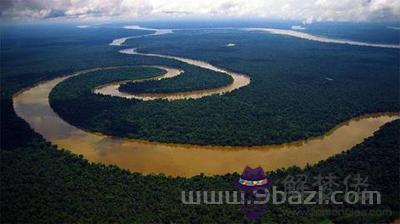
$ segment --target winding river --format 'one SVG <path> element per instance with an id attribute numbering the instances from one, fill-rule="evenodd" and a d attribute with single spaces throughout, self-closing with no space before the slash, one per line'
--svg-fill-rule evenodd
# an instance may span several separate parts
<path id="1" fill-rule="evenodd" d="M 23 90 L 13 96 L 13 105 L 17 115 L 27 121 L 33 129 L 49 141 L 76 154 L 81 154 L 87 159 L 92 162 L 117 165 L 122 168 L 145 174 L 156 173 L 163 173 L 167 175 L 188 177 L 203 173 L 207 175 L 223 174 L 231 172 L 239 172 L 247 165 L 252 167 L 261 166 L 266 170 L 273 170 L 294 165 L 303 167 L 307 164 L 312 164 L 348 149 L 360 143 L 366 138 L 370 136 L 384 124 L 399 118 L 399 114 L 381 113 L 354 118 L 337 126 L 323 136 L 285 144 L 248 147 L 237 147 L 205 146 L 178 144 L 167 144 L 122 138 L 93 133 L 79 129 L 67 123 L 54 112 L 50 106 L 48 98 L 51 91 L 57 84 L 70 77 L 93 71 L 105 69 L 111 69 L 116 67 L 87 69 L 76 73 L 40 83 L 31 88 Z M 221 88 L 163 95 L 133 95 L 120 93 L 117 88 L 121 83 L 110 83 L 95 89 L 94 93 L 146 100 L 159 98 L 173 100 L 180 100 L 190 98 L 198 98 L 216 94 L 225 94 L 250 84 L 250 79 L 247 75 L 235 73 L 212 65 L 206 62 L 166 55 L 138 53 L 135 49 L 126 49 L 119 52 L 127 54 L 136 54 L 148 56 L 169 58 L 193 65 L 230 75 L 233 79 L 232 83 Z M 174 68 L 158 67 L 167 71 L 167 73 L 153 79 L 172 78 L 183 72 Z M 116 45 L 120 46 L 126 40 L 120 40 Z"/>
<path id="2" fill-rule="evenodd" d="M 323 36 L 319 36 L 303 32 L 291 30 L 284 29 L 262 28 L 246 28 L 243 30 L 250 31 L 254 31 L 267 32 L 272 34 L 283 35 L 289 36 L 302 39 L 307 40 L 325 43 L 341 44 L 359 46 L 368 47 L 385 48 L 400 49 L 400 45 L 396 44 L 387 44 L 373 43 L 358 41 L 343 39 L 337 39 Z"/>
<path id="3" fill-rule="evenodd" d="M 199 67 L 211 70 L 225 74 L 231 77 L 233 81 L 228 85 L 216 88 L 200 90 L 184 92 L 170 93 L 160 93 L 138 94 L 131 94 L 119 91 L 120 84 L 128 82 L 129 81 L 125 81 L 118 83 L 111 83 L 108 85 L 104 85 L 94 90 L 94 93 L 99 94 L 106 95 L 117 96 L 129 99 L 136 98 L 134 99 L 149 100 L 163 99 L 172 100 L 195 99 L 218 94 L 224 94 L 243 87 L 250 84 L 250 77 L 246 75 L 233 72 L 217 67 L 206 62 L 202 61 L 179 57 L 166 55 L 157 54 L 153 54 L 139 53 L 133 48 L 130 49 L 125 49 L 120 51 L 120 53 L 133 55 L 137 55 L 157 57 L 172 59 L 176 60 Z"/>
<path id="4" fill-rule="evenodd" d="M 126 80 L 108 83 L 97 87 L 93 90 L 93 93 L 97 94 L 115 96 L 121 97 L 129 99 L 137 99 L 146 101 L 158 98 L 165 98 L 161 96 L 157 97 L 157 96 L 162 94 L 133 94 L 122 92 L 119 91 L 120 84 L 121 85 L 130 82 L 134 83 L 147 81 L 154 80 L 159 80 L 171 78 L 175 77 L 182 74 L 183 72 L 182 70 L 178 69 L 169 68 L 164 66 L 144 66 L 147 67 L 153 67 L 161 69 L 166 71 L 166 73 L 160 76 L 155 76 L 157 77 L 135 80 Z"/>

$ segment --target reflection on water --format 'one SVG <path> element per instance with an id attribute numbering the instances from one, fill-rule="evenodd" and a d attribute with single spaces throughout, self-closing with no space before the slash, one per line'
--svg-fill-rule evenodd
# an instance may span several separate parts
<path id="1" fill-rule="evenodd" d="M 14 96 L 14 108 L 17 114 L 28 122 L 34 130 L 43 135 L 46 139 L 59 146 L 68 149 L 77 154 L 81 154 L 90 161 L 116 165 L 134 171 L 146 174 L 151 173 L 161 173 L 174 176 L 191 176 L 201 173 L 209 175 L 216 174 L 224 174 L 230 172 L 240 172 L 246 164 L 254 167 L 260 165 L 266 170 L 272 170 L 293 165 L 303 166 L 308 163 L 312 164 L 329 157 L 362 142 L 364 138 L 371 136 L 380 126 L 399 117 L 398 115 L 382 114 L 357 118 L 339 126 L 323 137 L 289 144 L 261 146 L 257 147 L 210 147 L 152 143 L 94 134 L 74 127 L 62 120 L 49 106 L 48 97 L 49 93 L 54 86 L 65 79 L 65 77 L 42 83 L 30 89 L 21 92 Z"/>
<path id="2" fill-rule="evenodd" d="M 157 29 L 147 28 L 135 25 L 130 25 L 132 26 L 125 26 L 122 28 L 128 29 L 141 30 L 154 31 L 154 33 L 141 35 L 126 37 L 115 39 L 108 45 L 113 46 L 122 46 L 126 41 L 130 39 L 146 37 L 151 36 L 157 36 L 162 35 L 169 34 L 173 33 L 173 30 L 169 29 Z"/>
<path id="3" fill-rule="evenodd" d="M 395 48 L 399 49 L 400 45 L 390 44 L 384 44 L 372 43 L 357 41 L 342 39 L 336 39 L 328 37 L 318 36 L 307 33 L 291 30 L 282 29 L 264 28 L 246 28 L 243 30 L 251 31 L 255 31 L 268 32 L 274 34 L 282 35 L 286 35 L 303 39 L 320 42 L 327 43 L 343 44 L 359 46 L 375 47 L 382 48 Z"/>

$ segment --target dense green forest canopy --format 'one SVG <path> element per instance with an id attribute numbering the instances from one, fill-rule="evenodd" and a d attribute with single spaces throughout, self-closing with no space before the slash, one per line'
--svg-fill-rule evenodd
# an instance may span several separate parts
<path id="1" fill-rule="evenodd" d="M 230 70 L 248 74 L 251 78 L 250 85 L 222 96 L 211 96 L 196 100 L 178 101 L 169 102 L 165 100 L 146 102 L 132 101 L 94 96 L 67 98 L 63 95 L 71 95 L 72 88 L 67 89 L 61 84 L 50 97 L 52 107 L 66 120 L 76 126 L 113 135 L 165 142 L 228 145 L 256 145 L 287 142 L 321 135 L 339 123 L 359 115 L 378 112 L 399 112 L 398 97 L 399 93 L 398 84 L 398 51 L 394 49 L 384 49 L 320 43 L 264 33 L 251 33 L 234 30 L 193 30 L 191 31 L 176 31 L 174 35 L 157 36 L 127 41 L 130 47 L 140 46 L 139 51 L 200 59 Z M 209 70 L 194 68 L 177 61 L 148 57 L 123 55 L 137 63 L 141 62 L 171 65 L 188 70 L 189 75 L 163 81 L 158 84 L 153 82 L 123 86 L 123 90 L 153 92 L 169 92 L 221 85 L 223 76 L 214 75 Z M 116 129 L 111 125 L 104 125 L 103 120 L 122 125 L 123 129 Z M 83 111 L 86 116 L 75 116 L 75 110 Z M 226 43 L 235 43 L 235 47 L 227 47 Z M 192 75 L 201 72 L 205 75 Z M 196 81 L 190 84 L 188 80 Z"/>
<path id="2" fill-rule="evenodd" d="M 160 76 L 165 74 L 167 71 L 155 67 L 133 66 L 127 67 L 123 66 L 119 67 L 85 73 L 81 75 L 75 76 L 70 78 L 71 81 L 66 81 L 59 85 L 55 87 L 55 92 L 54 90 L 53 95 L 60 94 L 66 94 L 65 98 L 79 99 L 79 97 L 84 97 L 93 94 L 93 91 L 96 87 L 116 81 L 135 80 L 146 79 Z M 63 93 L 64 88 L 68 90 Z M 82 86 L 88 87 L 84 89 Z M 56 98 L 59 96 L 52 96 Z"/>
<path id="3" fill-rule="evenodd" d="M 207 177 L 200 175 L 189 179 L 183 178 L 172 178 L 161 175 L 144 176 L 137 173 L 131 173 L 113 166 L 106 166 L 99 164 L 91 164 L 81 157 L 60 149 L 47 143 L 30 128 L 28 124 L 16 115 L 12 107 L 12 94 L 37 82 L 68 74 L 78 70 L 102 66 L 153 64 L 179 67 L 178 62 L 147 57 L 129 57 L 117 53 L 113 47 L 107 46 L 112 38 L 149 33 L 148 31 L 137 31 L 112 28 L 102 29 L 79 29 L 69 26 L 26 25 L 22 27 L 14 26 L 6 32 L 2 32 L 0 77 L 1 85 L 1 152 L 1 174 L 0 189 L 1 223 L 21 223 L 66 222 L 75 223 L 94 222 L 149 223 L 153 222 L 196 223 L 228 223 L 238 222 L 249 223 L 235 206 L 201 206 L 197 207 L 183 206 L 180 202 L 180 190 L 204 190 L 209 189 L 232 190 L 231 182 L 238 179 L 238 174 L 229 174 L 222 176 Z M 393 215 L 374 216 L 334 215 L 318 215 L 310 216 L 308 212 L 317 208 L 311 207 L 270 206 L 261 221 L 268 223 L 376 223 L 386 223 L 398 216 L 400 198 L 398 193 L 399 173 L 399 120 L 386 125 L 371 138 L 347 152 L 305 169 L 293 168 L 266 173 L 274 184 L 279 186 L 282 179 L 289 174 L 297 174 L 334 173 L 341 177 L 354 173 L 360 173 L 364 176 L 369 176 L 371 188 L 381 191 L 383 198 L 383 205 L 364 208 L 356 208 L 367 212 L 379 209 L 391 209 Z M 399 82 L 395 70 L 398 65 L 398 53 L 391 50 L 370 49 L 358 47 L 335 46 L 299 41 L 295 45 L 296 40 L 289 38 L 282 38 L 286 41 L 278 46 L 289 44 L 289 48 L 303 48 L 303 53 L 295 54 L 294 58 L 288 57 L 288 69 L 295 68 L 298 79 L 290 79 L 283 72 L 280 82 L 273 83 L 284 89 L 281 82 L 291 80 L 289 87 L 300 87 L 292 83 L 298 83 L 308 89 L 304 83 L 314 83 L 313 88 L 322 83 L 310 77 L 310 73 L 298 74 L 296 71 L 306 71 L 295 61 L 300 59 L 302 54 L 309 63 L 315 60 L 313 54 L 322 54 L 321 49 L 327 50 L 324 54 L 328 60 L 314 68 L 318 70 L 328 72 L 329 77 L 339 82 L 336 88 L 327 81 L 323 86 L 329 90 L 341 90 L 345 92 L 342 99 L 334 99 L 338 94 L 332 93 L 325 95 L 334 102 L 331 106 L 354 104 L 361 98 L 366 97 L 358 111 L 364 113 L 365 108 L 386 110 L 397 90 L 392 87 Z M 278 54 L 262 51 L 269 59 L 260 60 L 273 70 L 260 68 L 257 74 L 273 74 L 277 69 L 273 64 L 273 60 L 282 61 Z M 232 37 L 232 39 L 220 39 L 218 46 L 229 41 L 242 44 L 247 41 L 241 38 Z M 345 65 L 340 62 L 356 65 L 353 72 L 335 73 L 342 69 L 346 70 Z M 338 115 L 337 110 L 317 109 L 316 112 L 323 113 L 327 116 Z M 336 56 L 345 54 L 347 59 L 352 57 L 351 52 L 356 52 L 359 56 L 351 62 Z M 269 100 L 274 98 L 267 94 L 262 96 Z M 283 114 L 291 107 L 279 109 Z M 308 100 L 312 101 L 315 96 L 310 93 Z M 344 116 L 352 117 L 352 110 Z M 245 106 L 245 102 L 238 102 L 240 106 Z M 289 98 L 294 94 L 284 93 Z M 276 38 L 267 35 L 262 38 Z M 235 60 L 229 68 L 234 68 Z M 318 93 L 326 93 L 319 88 Z M 257 65 L 253 64 L 250 68 L 254 69 Z M 341 112 L 345 106 L 339 106 Z M 237 51 L 230 48 L 226 51 Z M 186 52 L 178 52 L 183 56 Z M 305 93 L 298 89 L 297 93 Z M 277 103 L 280 98 L 272 101 Z M 186 46 L 189 54 L 190 47 Z M 253 58 L 255 64 L 258 59 Z"/>
<path id="4" fill-rule="evenodd" d="M 228 75 L 204 69 L 199 68 L 194 66 L 186 66 L 187 70 L 181 75 L 177 77 L 171 79 L 155 80 L 143 82 L 135 83 L 130 82 L 123 84 L 119 87 L 119 91 L 123 92 L 132 93 L 166 93 L 187 92 L 191 91 L 222 87 L 227 85 L 233 82 L 233 79 Z"/>

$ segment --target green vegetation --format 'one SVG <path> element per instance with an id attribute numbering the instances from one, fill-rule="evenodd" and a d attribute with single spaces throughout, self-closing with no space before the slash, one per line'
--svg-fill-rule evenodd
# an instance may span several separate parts
<path id="1" fill-rule="evenodd" d="M 131 80 L 140 79 L 145 79 L 160 76 L 166 73 L 165 70 L 153 67 L 131 66 L 127 67 L 121 67 L 108 69 L 85 73 L 84 74 L 69 78 L 73 81 L 67 81 L 55 87 L 55 91 L 53 91 L 52 96 L 57 100 L 59 91 L 56 89 L 63 88 L 69 89 L 67 97 L 76 98 L 80 97 L 84 97 L 92 94 L 92 90 L 96 87 L 115 81 Z M 88 87 L 83 89 L 82 86 Z"/>
<path id="2" fill-rule="evenodd" d="M 179 76 L 171 79 L 158 80 L 135 83 L 130 83 L 122 84 L 119 88 L 120 92 L 135 93 L 164 93 L 183 92 L 206 89 L 215 88 L 227 85 L 234 81 L 231 77 L 224 74 L 219 73 L 199 68 L 194 66 L 190 68 L 189 72 L 185 72 Z"/>
<path id="3" fill-rule="evenodd" d="M 249 223 L 239 211 L 239 205 L 185 205 L 180 202 L 180 194 L 182 190 L 234 190 L 231 183 L 239 178 L 238 174 L 208 177 L 200 175 L 190 178 L 174 178 L 157 175 L 144 176 L 137 173 L 131 173 L 113 166 L 106 166 L 99 164 L 91 164 L 83 158 L 45 143 L 38 139 L 27 147 L 1 152 L 1 171 L 2 175 L 1 188 L 1 203 L 2 223 L 26 222 L 31 223 L 101 223 L 105 222 L 124 223 Z M 369 190 L 379 190 L 382 195 L 382 204 L 364 206 L 354 205 L 308 206 L 268 205 L 268 210 L 262 218 L 261 223 L 319 223 L 330 220 L 336 223 L 384 223 L 399 215 L 400 199 L 398 192 L 400 158 L 398 156 L 400 119 L 385 126 L 372 137 L 350 150 L 304 170 L 295 167 L 266 174 L 275 186 L 282 187 L 282 180 L 288 175 L 305 174 L 311 176 L 333 174 L 341 178 L 353 173 L 368 177 Z M 357 216 L 357 211 L 344 216 L 335 214 L 335 209 L 350 209 L 367 212 L 368 216 Z M 391 210 L 394 215 L 373 216 L 370 211 Z M 318 213 L 319 209 L 331 211 L 332 215 Z"/>
<path id="4" fill-rule="evenodd" d="M 214 31 L 181 31 L 173 35 L 167 35 L 154 41 L 155 37 L 147 39 L 132 39 L 127 43 L 133 46 L 142 46 L 138 51 L 186 57 L 203 60 L 220 67 L 247 74 L 251 77 L 250 85 L 222 96 L 212 96 L 196 100 L 178 101 L 170 102 L 163 100 L 148 102 L 132 101 L 99 96 L 82 96 L 70 97 L 75 89 L 65 87 L 71 84 L 60 84 L 50 98 L 52 107 L 67 121 L 74 125 L 90 130 L 121 136 L 165 142 L 225 145 L 257 145 L 287 142 L 321 135 L 339 123 L 360 115 L 378 112 L 398 112 L 400 108 L 398 103 L 399 87 L 398 68 L 399 64 L 397 51 L 392 49 L 383 49 L 325 44 L 268 34 L 212 30 Z M 129 85 L 134 91 L 163 92 L 182 90 L 187 82 L 182 79 L 194 78 L 186 73 L 180 78 L 162 81 L 157 85 L 153 82 Z M 171 60 L 163 60 L 152 57 L 144 57 L 130 56 L 148 64 L 159 59 L 158 64 L 181 68 L 193 74 L 199 71 L 210 72 L 202 69 L 193 70 L 193 66 Z M 75 82 L 76 88 L 86 88 L 90 87 L 71 79 L 66 82 Z M 222 76 L 213 75 L 215 81 L 204 81 L 207 85 L 218 82 L 217 78 Z M 227 42 L 237 43 L 236 47 L 224 47 Z M 76 110 L 82 111 L 84 115 L 76 117 Z M 115 129 L 113 124 L 121 124 L 121 129 Z M 191 88 L 196 86 L 186 85 Z"/>
<path id="5" fill-rule="evenodd" d="M 72 72 L 88 68 L 103 66 L 113 66 L 133 64 L 130 58 L 117 53 L 115 49 L 107 45 L 111 40 L 122 36 L 137 35 L 148 33 L 148 31 L 128 31 L 120 29 L 78 29 L 70 25 L 59 24 L 55 26 L 43 25 L 14 25 L 10 27 L 2 26 L 0 28 L 2 32 L 1 39 L 1 50 L 0 59 L 2 63 L 0 67 L 1 118 L 0 126 L 1 142 L 1 149 L 7 149 L 22 146 L 38 135 L 33 132 L 27 123 L 16 115 L 13 109 L 12 102 L 12 95 L 22 89 L 33 85 L 38 82 L 64 75 L 71 74 Z M 149 63 L 156 63 L 159 61 L 153 61 Z M 142 63 L 139 59 L 138 63 Z"/>
<path id="6" fill-rule="evenodd" d="M 73 77 L 57 85 L 50 94 L 50 105 L 69 122 L 84 128 L 106 132 L 114 135 L 136 137 L 140 136 L 145 130 L 140 130 L 136 125 L 132 125 L 129 121 L 131 116 L 136 116 L 135 111 L 137 105 L 144 105 L 137 100 L 129 100 L 121 98 L 98 95 L 93 95 L 92 90 L 97 86 L 114 81 L 142 79 L 161 75 L 162 70 L 154 68 L 144 67 L 135 67 L 119 69 L 105 70 L 87 73 Z M 227 77 L 215 72 L 210 72 L 204 69 L 199 69 L 193 66 L 183 66 L 185 73 L 183 76 L 191 77 L 196 76 L 202 78 L 193 78 L 194 81 L 209 77 L 205 80 L 214 80 L 213 84 L 225 84 L 224 81 L 229 81 L 228 78 L 217 79 L 220 77 Z M 182 91 L 179 86 L 185 86 L 187 78 L 180 79 L 179 77 L 172 80 L 179 84 L 175 87 L 168 89 L 170 82 L 164 82 L 167 92 L 170 91 Z M 208 86 L 208 82 L 204 83 L 200 82 L 194 87 L 204 85 L 206 89 L 214 86 Z M 97 109 L 98 115 L 92 114 Z M 149 130 L 154 129 L 148 126 Z M 83 122 L 85 118 L 88 122 Z M 81 112 L 76 113 L 77 109 Z M 146 110 L 146 108 L 141 109 Z"/>

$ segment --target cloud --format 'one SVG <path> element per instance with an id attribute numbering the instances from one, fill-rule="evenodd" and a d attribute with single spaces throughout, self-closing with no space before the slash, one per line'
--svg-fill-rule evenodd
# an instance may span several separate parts
<path id="1" fill-rule="evenodd" d="M 0 0 L 0 14 L 2 18 L 37 19 L 56 18 L 60 17 L 76 19 L 89 18 L 137 18 L 202 17 L 206 18 L 215 17 L 254 17 L 298 20 L 302 20 L 304 24 L 320 21 L 396 21 L 400 20 L 400 1 L 396 0 L 306 0 L 299 1 L 295 0 L 204 0 L 200 1 L 196 0 L 53 0 L 49 1 L 37 0 Z"/>
<path id="2" fill-rule="evenodd" d="M 193 13 L 186 11 L 177 11 L 171 10 L 167 10 L 165 11 L 161 11 L 166 14 L 177 15 L 181 16 L 184 15 L 189 15 Z"/>

